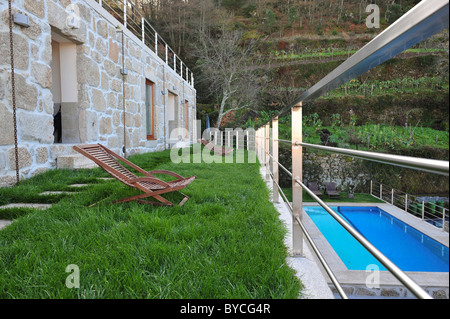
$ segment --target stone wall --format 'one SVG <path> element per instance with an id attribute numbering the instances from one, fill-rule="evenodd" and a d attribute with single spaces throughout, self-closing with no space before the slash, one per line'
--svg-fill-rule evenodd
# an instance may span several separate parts
<path id="1" fill-rule="evenodd" d="M 27 178 L 49 169 L 57 167 L 57 156 L 73 154 L 72 145 L 79 143 L 102 143 L 114 151 L 122 153 L 125 138 L 127 154 L 162 150 L 168 145 L 167 104 L 168 91 L 177 96 L 179 125 L 185 127 L 185 121 L 195 124 L 196 108 L 196 90 L 129 31 L 125 29 L 123 44 L 120 23 L 93 0 L 14 0 L 13 13 L 19 12 L 28 16 L 30 23 L 29 29 L 14 24 L 15 78 L 20 172 L 21 178 Z M 15 161 L 13 132 L 8 7 L 7 1 L 1 1 L 0 9 L 0 186 L 10 185 L 15 182 Z M 54 97 L 52 93 L 52 43 L 54 39 L 74 44 L 76 49 L 76 101 L 69 102 L 70 111 L 64 112 L 66 121 L 71 120 L 70 129 L 74 136 L 74 144 L 54 143 Z M 147 79 L 154 83 L 154 121 L 155 139 L 147 141 L 146 128 L 145 85 Z M 73 28 L 66 22 L 71 13 L 68 8 L 76 8 L 75 12 L 78 19 L 78 28 Z M 185 119 L 185 103 L 187 99 L 189 107 L 189 119 Z M 129 71 L 124 80 L 120 71 L 123 67 Z M 125 113 L 123 109 L 123 88 L 125 92 Z M 122 63 L 122 48 L 124 52 L 124 67 Z M 194 132 L 194 124 L 188 126 Z"/>
<path id="2" fill-rule="evenodd" d="M 337 154 L 324 154 L 313 152 L 306 152 L 304 155 L 304 175 L 303 177 L 305 181 L 316 181 L 324 187 L 326 182 L 334 182 L 340 191 L 346 192 L 350 189 L 361 189 L 370 180 L 368 171 L 362 164 L 362 160 Z"/>
<path id="3" fill-rule="evenodd" d="M 304 150 L 303 155 L 303 180 L 306 182 L 317 182 L 324 191 L 326 182 L 334 182 L 340 191 L 346 192 L 351 188 L 357 192 L 368 191 L 368 185 L 370 178 L 370 170 L 364 165 L 362 160 L 357 159 L 338 154 L 333 154 L 322 152 Z M 280 163 L 291 171 L 291 148 L 280 144 L 279 155 Z M 280 170 L 280 181 L 282 187 L 291 187 L 291 178 L 282 170 Z"/>

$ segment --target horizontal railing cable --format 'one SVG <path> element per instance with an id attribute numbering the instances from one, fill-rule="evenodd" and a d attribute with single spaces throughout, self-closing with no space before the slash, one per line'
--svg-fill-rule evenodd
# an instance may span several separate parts
<path id="1" fill-rule="evenodd" d="M 271 157 L 274 162 L 278 164 L 279 168 L 280 167 L 291 177 L 293 176 L 291 172 L 280 163 L 274 159 L 272 155 L 271 154 L 266 152 L 266 154 L 267 154 Z"/>
<path id="2" fill-rule="evenodd" d="M 437 201 L 432 201 L 424 199 L 419 200 L 417 195 L 412 195 L 393 188 L 389 185 L 383 184 L 375 180 L 371 180 L 370 194 L 384 201 L 389 204 L 393 205 L 402 209 L 406 212 L 414 216 L 422 219 L 422 221 L 429 223 L 436 227 L 441 228 L 442 231 L 448 232 L 448 220 L 446 223 L 446 211 L 449 210 L 442 205 L 439 205 Z M 418 204 L 420 208 L 416 208 Z"/>
<path id="3" fill-rule="evenodd" d="M 449 174 L 449 162 L 447 161 L 413 157 L 407 156 L 395 155 L 384 153 L 371 152 L 358 150 L 347 149 L 313 144 L 289 141 L 287 140 L 279 139 L 276 141 L 298 145 L 303 147 L 316 149 L 340 154 L 371 161 L 407 168 L 448 176 Z"/>

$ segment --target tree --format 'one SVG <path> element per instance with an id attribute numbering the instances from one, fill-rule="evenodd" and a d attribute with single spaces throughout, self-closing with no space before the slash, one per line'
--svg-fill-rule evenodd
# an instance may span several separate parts
<path id="1" fill-rule="evenodd" d="M 228 9 L 233 10 L 235 11 L 241 9 L 245 2 L 245 0 L 222 0 L 221 2 L 224 7 Z"/>
<path id="2" fill-rule="evenodd" d="M 266 12 L 265 19 L 265 30 L 267 34 L 269 34 L 273 32 L 276 26 L 277 20 L 277 18 L 275 14 L 272 9 L 268 9 Z"/>
<path id="3" fill-rule="evenodd" d="M 226 30 L 225 26 L 222 26 L 221 30 L 214 33 L 200 32 L 199 35 L 200 44 L 195 51 L 198 70 L 201 74 L 198 78 L 201 84 L 205 85 L 210 96 L 217 98 L 218 104 L 218 119 L 216 127 L 220 128 L 223 117 L 230 112 L 242 109 L 256 108 L 261 82 L 261 77 L 255 76 L 255 68 L 247 67 L 258 63 L 251 51 L 255 44 L 251 43 L 241 44 L 242 35 L 240 31 L 232 30 L 233 31 Z"/>
<path id="4" fill-rule="evenodd" d="M 178 56 L 182 55 L 187 56 L 191 43 L 197 44 L 196 33 L 191 31 L 198 29 L 205 31 L 209 29 L 215 22 L 217 11 L 212 0 L 134 0 L 141 9 L 145 16 L 156 30 L 161 38 L 165 40 Z"/>

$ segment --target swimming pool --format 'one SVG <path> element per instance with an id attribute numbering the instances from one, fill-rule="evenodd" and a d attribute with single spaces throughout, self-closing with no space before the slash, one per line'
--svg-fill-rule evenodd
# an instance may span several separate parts
<path id="1" fill-rule="evenodd" d="M 389 259 L 404 271 L 433 272 L 449 272 L 449 248 L 445 246 L 394 217 L 377 207 L 340 207 L 330 207 L 348 222 Z M 381 271 L 387 269 L 374 257 L 331 216 L 321 207 L 304 207 L 305 211 L 332 247 L 349 270 L 366 270 L 369 265 L 377 265 Z"/>

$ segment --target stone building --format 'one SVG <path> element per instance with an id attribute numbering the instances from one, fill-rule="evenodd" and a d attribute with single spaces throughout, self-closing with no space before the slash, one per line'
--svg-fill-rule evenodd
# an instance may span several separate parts
<path id="1" fill-rule="evenodd" d="M 188 143 L 196 138 L 196 92 L 192 73 L 163 40 L 134 6 L 132 0 L 12 0 L 15 79 L 17 129 L 20 178 L 27 178 L 52 168 L 82 167 L 90 164 L 72 150 L 72 146 L 77 144 L 100 143 L 123 155 L 164 150 L 180 140 Z M 11 185 L 16 181 L 10 46 L 8 0 L 1 0 L 0 8 L 0 186 Z"/>

